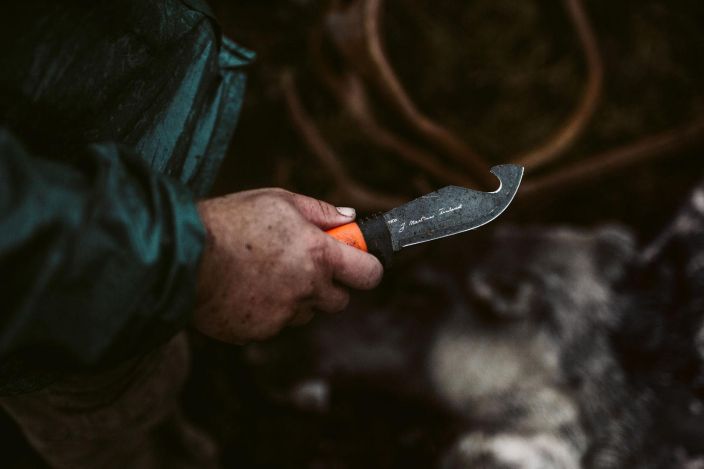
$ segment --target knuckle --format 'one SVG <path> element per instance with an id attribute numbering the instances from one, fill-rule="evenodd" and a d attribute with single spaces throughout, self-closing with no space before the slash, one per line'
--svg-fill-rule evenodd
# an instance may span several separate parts
<path id="1" fill-rule="evenodd" d="M 282 189 L 274 189 L 271 193 L 271 197 L 279 202 L 279 203 L 284 204 L 292 209 L 295 209 L 295 194 L 286 190 Z"/>
<path id="2" fill-rule="evenodd" d="M 350 301 L 350 294 L 348 290 L 343 288 L 330 286 L 326 290 L 322 292 L 318 305 L 321 311 L 332 314 L 341 312 L 346 309 Z"/>
<path id="3" fill-rule="evenodd" d="M 380 262 L 375 258 L 370 259 L 370 264 L 367 275 L 365 275 L 364 281 L 364 285 L 365 289 L 372 289 L 379 285 L 383 277 L 384 269 Z"/>
<path id="4" fill-rule="evenodd" d="M 291 205 L 288 200 L 280 195 L 276 194 L 270 194 L 265 195 L 262 202 L 278 208 L 279 209 L 288 209 Z"/>
<path id="5" fill-rule="evenodd" d="M 336 312 L 340 312 L 344 310 L 349 306 L 350 300 L 350 296 L 349 292 L 345 291 L 340 295 L 340 297 L 337 306 L 335 313 Z"/>
<path id="6" fill-rule="evenodd" d="M 316 286 L 314 281 L 310 280 L 305 282 L 301 285 L 300 290 L 298 297 L 299 301 L 303 300 L 307 300 L 315 296 L 316 290 Z"/>
<path id="7" fill-rule="evenodd" d="M 296 311 L 290 322 L 293 325 L 300 326 L 308 323 L 314 318 L 315 314 L 314 310 L 308 305 L 303 305 L 296 310 Z"/>
<path id="8" fill-rule="evenodd" d="M 285 310 L 282 314 L 278 315 L 277 319 L 275 322 L 275 328 L 277 333 L 285 328 L 292 320 L 296 314 L 296 308 L 290 307 Z"/>
<path id="9" fill-rule="evenodd" d="M 250 331 L 248 335 L 250 340 L 255 341 L 263 341 L 268 339 L 276 335 L 282 328 L 275 325 L 269 324 L 262 324 L 258 327 L 254 328 Z"/>
<path id="10" fill-rule="evenodd" d="M 310 279 L 315 277 L 318 269 L 318 262 L 315 258 L 314 252 L 311 252 L 309 257 L 302 259 L 298 264 L 299 278 L 304 279 L 306 283 L 310 281 Z"/>
<path id="11" fill-rule="evenodd" d="M 329 258 L 330 254 L 329 250 L 329 246 L 326 239 L 322 236 L 318 236 L 316 232 L 316 236 L 312 236 L 309 241 L 308 254 L 314 265 L 317 270 L 329 268 L 330 262 Z"/>
<path id="12" fill-rule="evenodd" d="M 285 199 L 289 199 L 292 197 L 292 193 L 284 189 L 280 188 L 268 188 L 260 190 L 260 194 L 268 196 L 274 198 Z"/>
<path id="13" fill-rule="evenodd" d="M 271 192 L 280 196 L 291 197 L 293 194 L 289 191 L 282 188 L 271 188 L 270 190 Z"/>
<path id="14" fill-rule="evenodd" d="M 267 321 L 263 321 L 259 326 L 252 331 L 252 338 L 259 341 L 268 339 L 275 336 L 284 329 L 290 320 L 294 313 L 294 308 L 283 306 L 272 311 Z"/>
<path id="15" fill-rule="evenodd" d="M 291 207 L 293 206 L 291 194 L 281 189 L 272 189 L 256 194 L 259 203 L 265 204 L 269 204 L 280 207 Z"/>
<path id="16" fill-rule="evenodd" d="M 318 268 L 311 259 L 303 259 L 297 263 L 297 265 L 286 285 L 287 294 L 282 300 L 289 309 L 294 309 L 302 302 L 314 296 L 316 292 L 316 286 L 318 282 Z"/>

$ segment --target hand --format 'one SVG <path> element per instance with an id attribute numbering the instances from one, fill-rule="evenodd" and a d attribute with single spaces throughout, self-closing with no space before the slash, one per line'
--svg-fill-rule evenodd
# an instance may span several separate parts
<path id="1" fill-rule="evenodd" d="M 198 284 L 198 302 L 195 315 L 195 326 L 204 334 L 226 342 L 239 343 L 271 337 L 288 325 L 302 324 L 310 320 L 316 311 L 332 313 L 343 310 L 349 302 L 349 293 L 346 287 L 357 289 L 371 289 L 379 283 L 384 269 L 375 257 L 337 241 L 322 231 L 354 220 L 354 210 L 342 209 L 343 214 L 331 205 L 315 199 L 278 189 L 260 189 L 199 202 L 198 209 L 207 231 L 206 245 L 201 263 Z"/>

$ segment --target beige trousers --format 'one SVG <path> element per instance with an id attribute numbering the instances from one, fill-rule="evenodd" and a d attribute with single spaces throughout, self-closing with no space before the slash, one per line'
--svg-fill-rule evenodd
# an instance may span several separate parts
<path id="1" fill-rule="evenodd" d="M 216 448 L 210 439 L 187 422 L 180 409 L 180 393 L 188 373 L 190 358 L 187 337 L 182 333 L 160 348 L 145 356 L 133 359 L 111 370 L 95 375 L 69 376 L 41 391 L 24 395 L 0 398 L 0 404 L 19 425 L 30 443 L 50 466 L 57 469 L 155 469 L 159 468 L 180 469 L 202 468 L 209 469 L 219 467 Z"/>

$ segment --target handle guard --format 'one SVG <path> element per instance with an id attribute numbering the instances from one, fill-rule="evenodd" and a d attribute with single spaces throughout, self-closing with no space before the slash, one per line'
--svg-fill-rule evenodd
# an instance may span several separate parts
<path id="1" fill-rule="evenodd" d="M 338 240 L 348 245 L 369 253 L 378 258 L 385 267 L 390 266 L 393 253 L 393 249 L 391 240 L 391 236 L 383 216 L 377 216 L 363 220 L 358 223 L 351 223 L 337 227 L 326 232 Z"/>
<path id="2" fill-rule="evenodd" d="M 354 222 L 339 226 L 328 231 L 326 233 L 341 242 L 348 245 L 368 253 L 368 247 L 364 236 L 358 224 Z"/>

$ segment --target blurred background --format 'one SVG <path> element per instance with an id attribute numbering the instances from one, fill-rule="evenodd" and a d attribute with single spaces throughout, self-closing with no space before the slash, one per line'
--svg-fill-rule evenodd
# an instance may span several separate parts
<path id="1" fill-rule="evenodd" d="M 377 291 L 356 297 L 345 316 L 322 319 L 268 343 L 239 348 L 226 347 L 194 336 L 194 371 L 185 398 L 191 417 L 219 439 L 226 467 L 504 467 L 533 468 L 704 467 L 704 381 L 697 339 L 702 320 L 698 270 L 679 278 L 680 264 L 700 253 L 702 231 L 693 230 L 673 255 L 668 227 L 679 211 L 697 227 L 697 203 L 690 196 L 704 174 L 704 3 L 699 0 L 334 0 L 212 0 L 226 35 L 257 52 L 241 121 L 217 184 L 216 194 L 267 186 L 280 186 L 372 214 L 449 184 L 493 190 L 490 166 L 514 161 L 527 166 L 523 188 L 506 214 L 488 229 L 403 252 Z M 1 431 L 13 444 L 15 467 L 40 467 L 10 422 L 2 421 Z"/>
<path id="2" fill-rule="evenodd" d="M 681 145 L 700 138 L 704 107 L 704 40 L 701 26 L 704 7 L 697 0 L 610 2 L 596 0 L 587 2 L 497 0 L 356 2 L 350 1 L 248 1 L 214 2 L 227 35 L 258 51 L 258 61 L 252 70 L 247 103 L 228 164 L 221 171 L 220 192 L 274 184 L 342 202 L 365 201 L 349 193 L 360 186 L 375 194 L 404 199 L 453 182 L 491 182 L 473 162 L 477 159 L 486 166 L 513 161 L 527 162 L 532 192 L 510 215 L 531 222 L 562 222 L 591 224 L 613 219 L 651 233 L 662 225 L 702 173 L 701 145 Z M 587 170 L 577 165 L 606 154 L 613 164 Z M 557 184 L 543 178 L 575 167 L 583 170 Z M 447 152 L 446 140 L 458 140 L 465 147 Z M 363 204 L 373 211 L 384 207 L 380 202 Z M 337 163 L 328 162 L 321 153 L 334 153 Z M 286 89 L 299 108 L 292 113 Z M 312 127 L 316 138 L 306 137 L 305 127 Z M 337 175 L 336 163 L 344 168 L 344 178 Z M 447 173 L 463 176 L 454 181 Z M 624 151 L 636 147 L 638 155 Z"/>

